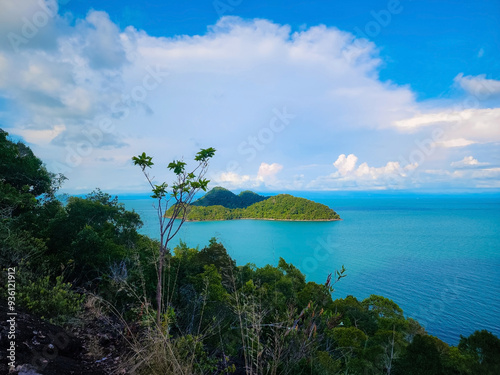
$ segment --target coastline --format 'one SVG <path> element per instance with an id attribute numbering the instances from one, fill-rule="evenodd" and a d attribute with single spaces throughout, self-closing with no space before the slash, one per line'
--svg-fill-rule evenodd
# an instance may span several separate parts
<path id="1" fill-rule="evenodd" d="M 262 218 L 235 218 L 233 219 L 223 219 L 201 220 L 190 220 L 186 219 L 185 222 L 217 222 L 224 221 L 245 220 L 250 220 L 271 221 L 276 221 L 297 222 L 324 222 L 339 221 L 343 221 L 343 219 L 342 218 L 336 219 L 316 219 L 302 220 L 284 219 Z"/>

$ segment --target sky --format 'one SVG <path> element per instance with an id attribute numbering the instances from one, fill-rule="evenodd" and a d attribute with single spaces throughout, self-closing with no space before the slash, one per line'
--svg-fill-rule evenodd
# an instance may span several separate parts
<path id="1" fill-rule="evenodd" d="M 194 156 L 200 148 L 214 147 L 217 151 L 207 174 L 212 186 L 223 186 L 232 190 L 279 191 L 339 191 L 364 190 L 464 192 L 500 191 L 500 1 L 376 0 L 350 1 L 282 1 L 240 0 L 190 1 L 0 0 L 0 126 L 15 140 L 26 142 L 51 172 L 64 174 L 68 178 L 61 191 L 74 194 L 87 193 L 98 187 L 111 193 L 138 193 L 147 191 L 146 181 L 130 158 L 145 151 L 156 164 L 151 172 L 158 182 L 173 180 L 166 167 L 170 161 L 182 159 L 194 168 Z"/>

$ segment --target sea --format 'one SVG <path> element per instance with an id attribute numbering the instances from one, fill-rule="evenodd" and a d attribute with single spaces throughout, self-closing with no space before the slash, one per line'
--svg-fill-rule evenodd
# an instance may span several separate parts
<path id="1" fill-rule="evenodd" d="M 240 265 L 252 263 L 259 267 L 268 264 L 277 265 L 280 257 L 298 267 L 306 276 L 308 281 L 324 283 L 329 275 L 344 266 L 348 275 L 335 284 L 334 299 L 352 295 L 361 300 L 373 294 L 390 298 L 402 308 L 406 316 L 417 320 L 431 334 L 451 345 L 457 345 L 461 335 L 467 336 L 477 330 L 485 329 L 500 337 L 500 194 L 468 194 L 456 195 L 405 193 L 333 192 L 293 192 L 292 194 L 327 205 L 336 211 L 343 220 L 328 222 L 294 222 L 245 220 L 202 222 L 186 222 L 170 246 L 172 248 L 182 240 L 190 247 L 202 249 L 213 236 L 223 244 L 232 258 Z M 123 195 L 120 199 L 126 208 L 138 212 L 144 223 L 140 232 L 158 239 L 158 218 L 151 198 Z"/>

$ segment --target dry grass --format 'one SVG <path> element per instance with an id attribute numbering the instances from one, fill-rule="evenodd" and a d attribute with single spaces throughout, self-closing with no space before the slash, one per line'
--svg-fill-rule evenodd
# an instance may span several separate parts
<path id="1" fill-rule="evenodd" d="M 194 371 L 194 356 L 185 358 L 180 352 L 178 342 L 169 338 L 156 329 L 151 329 L 138 340 L 133 342 L 131 346 L 132 354 L 124 364 L 130 374 L 147 375 L 196 375 L 201 373 Z"/>

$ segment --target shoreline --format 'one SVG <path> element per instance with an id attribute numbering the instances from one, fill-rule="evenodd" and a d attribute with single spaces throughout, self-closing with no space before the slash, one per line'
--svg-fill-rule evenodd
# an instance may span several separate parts
<path id="1" fill-rule="evenodd" d="M 201 220 L 187 220 L 186 218 L 185 222 L 213 222 L 224 221 L 245 220 L 250 220 L 271 221 L 276 221 L 297 222 L 326 222 L 339 221 L 343 221 L 343 219 L 342 218 L 336 219 L 316 219 L 302 220 L 284 219 L 262 218 L 235 218 L 233 219 L 223 219 Z"/>

